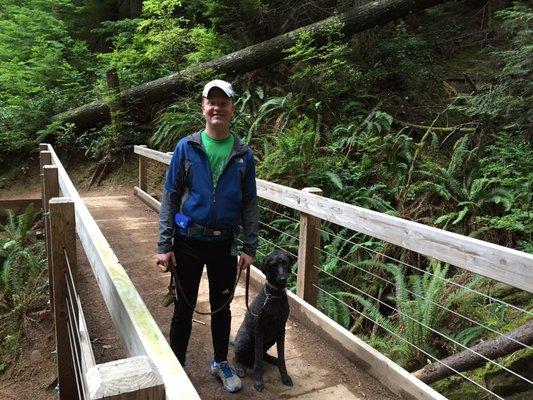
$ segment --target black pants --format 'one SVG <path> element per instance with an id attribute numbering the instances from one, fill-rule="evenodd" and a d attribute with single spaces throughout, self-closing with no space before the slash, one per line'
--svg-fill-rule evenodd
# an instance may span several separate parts
<path id="1" fill-rule="evenodd" d="M 176 273 L 187 302 L 184 301 L 180 290 L 176 287 L 177 299 L 174 300 L 174 312 L 171 324 L 170 335 L 170 345 L 181 364 L 185 366 L 186 353 L 191 331 L 193 311 L 190 306 L 195 307 L 202 273 L 205 264 L 207 268 L 209 287 L 209 297 L 211 312 L 220 308 L 231 296 L 236 277 L 237 257 L 231 255 L 232 241 L 206 241 L 183 238 L 174 238 L 174 251 L 177 263 Z M 211 330 L 215 362 L 227 360 L 228 347 L 231 324 L 231 317 L 230 304 L 211 316 Z"/>

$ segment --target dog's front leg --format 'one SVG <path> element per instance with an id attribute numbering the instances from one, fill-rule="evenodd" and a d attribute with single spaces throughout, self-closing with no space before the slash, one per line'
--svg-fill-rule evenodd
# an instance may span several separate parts
<path id="1" fill-rule="evenodd" d="M 291 378 L 287 372 L 285 360 L 285 329 L 284 329 L 277 341 L 278 362 L 278 366 L 281 378 L 283 384 L 287 386 L 292 387 L 293 383 Z"/>
<path id="2" fill-rule="evenodd" d="M 262 365 L 264 349 L 264 333 L 263 329 L 259 325 L 258 320 L 255 327 L 255 343 L 254 366 L 254 388 L 258 391 L 262 391 L 264 387 L 263 376 L 263 370 Z"/>

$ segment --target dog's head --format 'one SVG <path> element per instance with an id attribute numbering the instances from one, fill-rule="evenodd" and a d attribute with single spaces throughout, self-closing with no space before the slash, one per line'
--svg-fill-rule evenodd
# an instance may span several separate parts
<path id="1" fill-rule="evenodd" d="M 284 251 L 278 250 L 273 252 L 264 258 L 261 265 L 261 270 L 266 276 L 267 281 L 272 285 L 282 289 L 287 286 L 288 274 L 290 267 L 295 260 L 291 254 Z"/>

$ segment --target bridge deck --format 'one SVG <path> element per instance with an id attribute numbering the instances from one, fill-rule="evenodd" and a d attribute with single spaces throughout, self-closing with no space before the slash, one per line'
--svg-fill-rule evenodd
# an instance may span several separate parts
<path id="1" fill-rule="evenodd" d="M 269 365 L 265 365 L 265 389 L 260 394 L 253 389 L 253 381 L 249 373 L 244 382 L 244 389 L 237 395 L 227 395 L 209 373 L 209 361 L 212 356 L 210 321 L 208 316 L 194 315 L 202 323 L 194 323 L 189 348 L 186 370 L 201 397 L 205 399 L 220 399 L 224 398 L 241 399 L 255 398 L 260 399 L 333 399 L 337 400 L 364 399 L 397 399 L 376 380 L 360 370 L 335 350 L 328 347 L 322 339 L 292 318 L 288 321 L 286 350 L 288 371 L 294 382 L 294 388 L 287 388 L 281 384 L 277 368 Z M 172 307 L 164 308 L 161 304 L 170 277 L 160 272 L 153 260 L 157 231 L 157 214 L 132 196 L 97 196 L 83 198 L 89 209 L 164 334 L 168 336 Z M 116 334 L 87 262 L 80 257 L 80 294 L 85 311 L 97 363 L 123 357 L 120 342 Z M 232 306 L 232 333 L 235 334 L 244 316 L 244 279 L 241 279 Z M 209 311 L 207 280 L 204 273 L 198 300 L 198 309 Z M 230 361 L 232 357 L 232 350 L 230 346 Z M 270 352 L 275 355 L 275 348 Z"/>

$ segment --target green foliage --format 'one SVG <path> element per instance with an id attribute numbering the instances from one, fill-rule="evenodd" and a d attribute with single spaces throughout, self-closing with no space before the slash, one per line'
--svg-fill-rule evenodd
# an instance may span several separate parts
<path id="1" fill-rule="evenodd" d="M 352 317 L 350 308 L 346 305 L 352 300 L 353 301 L 358 296 L 350 292 L 340 291 L 333 285 L 326 285 L 323 290 L 330 294 L 325 294 L 324 292 L 319 290 L 317 301 L 319 305 L 319 309 L 323 311 L 326 315 L 334 320 L 347 329 L 350 325 Z"/>
<path id="2" fill-rule="evenodd" d="M 8 223 L 0 227 L 0 282 L 0 309 L 1 313 L 0 322 L 0 353 L 5 361 L 12 360 L 16 355 L 19 341 L 23 333 L 19 327 L 27 317 L 27 313 L 43 302 L 47 284 L 44 243 L 35 241 L 33 228 L 37 215 L 30 206 L 23 214 L 17 216 L 8 209 Z"/>
<path id="3" fill-rule="evenodd" d="M 239 94 L 232 129 L 254 148 L 259 177 L 297 188 L 317 185 L 327 197 L 528 251 L 533 252 L 532 172 L 533 152 L 530 141 L 531 66 L 531 8 L 522 2 L 499 12 L 483 45 L 468 42 L 480 34 L 480 12 L 454 2 L 348 38 L 341 36 L 342 24 L 337 20 L 315 35 L 304 29 L 281 63 L 237 77 L 233 83 Z M 119 73 L 121 90 L 190 67 L 304 24 L 324 14 L 354 6 L 354 2 L 329 2 L 314 0 L 300 4 L 271 0 L 146 0 L 140 17 L 116 20 L 116 1 L 81 2 L 36 0 L 20 2 L 0 0 L 3 15 L 0 24 L 0 142 L 3 150 L 29 148 L 49 137 L 68 152 L 81 150 L 94 159 L 116 158 L 150 136 L 149 145 L 168 152 L 179 139 L 205 126 L 199 107 L 200 82 L 189 82 L 189 96 L 147 110 L 146 116 L 155 117 L 153 125 L 117 104 L 117 93 L 108 89 L 104 76 L 112 68 Z M 370 343 L 408 368 L 422 366 L 427 357 L 394 335 L 399 335 L 438 358 L 459 350 L 411 319 L 416 319 L 467 346 L 493 335 L 443 312 L 434 302 L 484 322 L 489 327 L 507 332 L 525 319 L 510 308 L 444 285 L 443 277 L 471 286 L 478 282 L 438 263 L 415 260 L 428 273 L 420 275 L 383 262 L 386 255 L 414 264 L 414 256 L 373 238 L 327 223 L 323 224 L 319 285 L 341 301 L 319 291 L 319 307 L 343 326 L 366 336 Z M 26 272 L 40 272 L 39 247 L 14 236 L 7 240 L 10 224 L 0 240 L 4 263 L 0 283 L 13 289 L 3 302 L 23 316 L 29 298 L 14 294 L 28 278 L 19 274 L 21 264 Z M 44 129 L 51 115 L 85 101 L 90 96 L 113 106 L 113 124 L 81 132 L 71 125 L 55 123 Z M 281 247 L 297 255 L 299 216 L 286 217 L 261 209 L 260 256 Z M 3 347 L 17 347 L 19 331 L 7 330 L 0 337 Z M 356 287 L 400 311 L 394 311 L 357 292 Z M 292 267 L 288 288 L 295 291 L 297 264 Z M 368 315 L 387 329 L 369 323 L 353 309 Z M 531 305 L 516 294 L 516 301 L 527 308 Z M 205 80 L 212 79 L 213 70 L 204 70 Z M 451 127 L 476 127 L 474 132 Z M 378 276 L 395 283 L 385 285 Z M 88 38 L 89 44 L 79 41 L 78 37 Z M 464 83 L 465 73 L 473 82 Z M 491 290 L 486 281 L 482 290 Z"/>
<path id="4" fill-rule="evenodd" d="M 100 68 L 104 70 L 113 69 L 118 72 L 122 85 L 126 87 L 152 80 L 180 70 L 190 65 L 209 60 L 219 56 L 226 50 L 224 41 L 214 30 L 204 26 L 195 26 L 190 24 L 188 20 L 183 17 L 178 16 L 183 5 L 181 0 L 170 0 L 162 1 L 144 0 L 143 5 L 143 15 L 137 19 L 130 19 L 103 22 L 101 27 L 94 32 L 111 35 L 113 51 L 99 54 Z"/>
<path id="5" fill-rule="evenodd" d="M 406 276 L 401 266 L 394 264 L 375 263 L 375 265 L 391 274 L 394 278 L 395 286 L 394 297 L 389 299 L 397 311 L 387 318 L 380 309 L 384 309 L 389 313 L 387 308 L 374 303 L 371 299 L 356 294 L 356 299 L 363 307 L 364 314 L 382 326 L 385 330 L 395 335 L 389 337 L 389 348 L 386 353 L 394 355 L 394 359 L 407 369 L 419 368 L 425 364 L 427 357 L 423 352 L 418 350 L 415 346 L 436 357 L 438 354 L 432 340 L 441 337 L 431 330 L 442 331 L 442 322 L 448 311 L 436 306 L 437 304 L 447 308 L 460 301 L 463 296 L 467 293 L 467 289 L 447 289 L 445 279 L 449 268 L 434 260 L 430 260 L 428 272 L 422 275 L 414 275 Z M 469 287 L 476 285 L 478 281 L 474 280 L 464 286 Z"/>
<path id="6" fill-rule="evenodd" d="M 531 61 L 533 57 L 533 10 L 527 5 L 520 2 L 515 2 L 513 7 L 497 12 L 496 17 L 502 20 L 502 27 L 508 35 L 509 45 L 507 49 L 496 51 L 489 51 L 489 56 L 493 57 L 502 68 L 495 74 L 495 80 L 481 86 L 478 91 L 470 94 L 463 94 L 458 97 L 462 101 L 456 108 L 468 116 L 487 123 L 491 122 L 509 128 L 524 128 L 531 129 L 530 112 L 530 105 L 533 101 L 533 83 L 531 79 Z"/>
<path id="7" fill-rule="evenodd" d="M 291 185 L 298 186 L 312 174 L 311 168 L 317 167 L 317 163 L 313 162 L 316 158 L 316 150 L 319 138 L 319 134 L 313 121 L 304 116 L 301 120 L 293 122 L 283 133 L 275 136 L 272 144 L 266 143 L 264 152 L 265 156 L 258 170 L 263 177 L 275 180 L 279 177 L 283 176 L 285 181 L 290 182 Z"/>
<path id="8" fill-rule="evenodd" d="M 0 161 L 4 161 L 7 153 L 26 154 L 36 146 L 35 133 L 44 127 L 50 120 L 51 116 L 87 99 L 85 81 L 91 70 L 88 63 L 88 53 L 85 43 L 71 38 L 66 17 L 74 9 L 71 0 L 52 1 L 48 0 L 29 0 L 25 1 L 1 0 L 0 5 L 1 12 L 0 28 Z"/>
<path id="9" fill-rule="evenodd" d="M 356 66 L 351 62 L 350 57 L 351 52 L 349 44 L 342 41 L 343 37 L 341 31 L 343 26 L 341 22 L 333 20 L 328 26 L 323 27 L 320 34 L 326 38 L 326 44 L 319 46 L 311 33 L 305 29 L 301 32 L 295 45 L 284 51 L 286 55 L 285 60 L 294 66 L 289 80 L 296 91 L 305 93 L 320 101 L 328 103 L 342 95 L 351 92 L 359 84 L 361 75 Z M 342 80 L 343 84 L 339 85 Z"/>
<path id="10" fill-rule="evenodd" d="M 195 131 L 202 129 L 205 123 L 202 117 L 199 102 L 188 99 L 183 99 L 170 106 L 162 113 L 156 119 L 157 128 L 150 140 L 152 145 L 160 149 L 168 151 L 172 151 L 178 140 Z"/>

